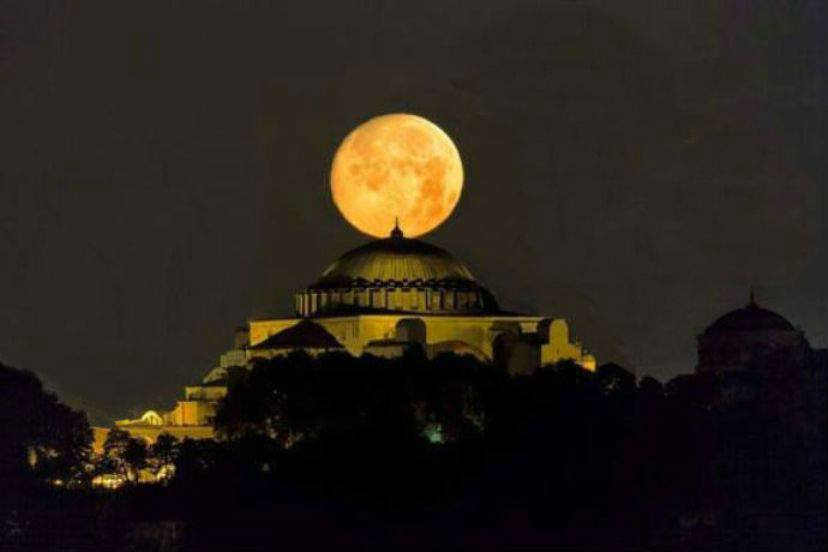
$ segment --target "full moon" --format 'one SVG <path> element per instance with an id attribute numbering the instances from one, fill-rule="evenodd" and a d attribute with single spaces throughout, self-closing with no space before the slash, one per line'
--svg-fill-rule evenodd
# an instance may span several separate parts
<path id="1" fill-rule="evenodd" d="M 447 219 L 459 200 L 463 185 L 463 168 L 459 153 L 449 136 L 435 124 L 424 118 L 409 114 L 389 114 L 370 119 L 353 130 L 344 140 L 335 154 L 331 172 L 331 186 L 334 202 L 346 220 L 362 232 L 375 237 L 388 237 L 398 218 L 400 227 L 406 237 L 416 237 L 431 231 Z"/>

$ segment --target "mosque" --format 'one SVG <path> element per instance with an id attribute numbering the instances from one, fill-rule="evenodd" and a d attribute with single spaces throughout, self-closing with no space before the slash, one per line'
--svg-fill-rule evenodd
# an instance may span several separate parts
<path id="1" fill-rule="evenodd" d="M 807 364 L 819 364 L 826 355 L 825 349 L 813 349 L 802 331 L 781 315 L 771 310 L 759 306 L 751 289 L 748 305 L 728 312 L 712 323 L 697 338 L 698 362 L 696 368 L 697 374 L 717 374 L 747 371 L 759 371 L 772 370 L 776 372 L 796 370 Z"/>
<path id="2" fill-rule="evenodd" d="M 211 438 L 218 402 L 225 396 L 231 370 L 250 368 L 255 362 L 301 350 L 313 356 L 336 351 L 358 356 L 366 354 L 387 358 L 398 357 L 415 347 L 431 358 L 443 353 L 470 355 L 515 374 L 527 373 L 542 365 L 569 359 L 589 370 L 595 370 L 596 359 L 571 335 L 567 321 L 561 318 L 522 314 L 505 310 L 463 263 L 446 250 L 406 235 L 391 213 L 399 213 L 413 236 L 421 236 L 449 217 L 462 191 L 463 169 L 459 153 L 448 135 L 432 122 L 412 114 L 390 114 L 372 118 L 349 133 L 338 150 L 332 164 L 331 187 L 334 202 L 348 222 L 375 239 L 342 255 L 324 271 L 318 280 L 295 295 L 295 316 L 251 321 L 237 331 L 234 345 L 197 385 L 186 386 L 183 399 L 170 411 L 149 411 L 137 419 L 118 420 L 115 425 L 152 443 L 162 431 L 177 437 Z"/>
<path id="3" fill-rule="evenodd" d="M 318 280 L 295 295 L 295 316 L 250 321 L 236 332 L 234 347 L 221 356 L 218 363 L 199 384 L 185 387 L 184 398 L 169 412 L 149 411 L 138 419 L 117 421 L 116 425 L 151 442 L 163 431 L 177 437 L 207 438 L 213 436 L 212 423 L 219 400 L 226 395 L 228 371 L 236 367 L 249 367 L 258 359 L 267 359 L 301 350 L 313 356 L 334 351 L 346 352 L 356 356 L 367 354 L 388 358 L 400 356 L 409 348 L 418 347 L 430 358 L 442 353 L 469 354 L 485 362 L 493 362 L 513 374 L 526 373 L 542 365 L 569 359 L 589 370 L 595 370 L 596 360 L 571 333 L 565 319 L 515 313 L 502 309 L 493 294 L 476 279 L 465 265 L 446 250 L 420 240 L 407 238 L 397 223 L 387 238 L 373 240 L 344 254 L 326 269 Z"/>

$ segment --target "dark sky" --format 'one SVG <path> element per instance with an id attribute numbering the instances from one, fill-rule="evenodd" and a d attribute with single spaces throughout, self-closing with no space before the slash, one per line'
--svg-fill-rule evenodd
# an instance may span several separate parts
<path id="1" fill-rule="evenodd" d="M 312 281 L 338 255 L 365 240 L 340 217 L 330 199 L 327 176 L 335 146 L 353 126 L 376 114 L 405 111 L 429 117 L 452 135 L 465 161 L 466 188 L 453 217 L 427 239 L 456 253 L 509 309 L 567 317 L 599 360 L 618 360 L 638 373 L 667 378 L 694 368 L 695 335 L 720 313 L 746 303 L 749 285 L 755 284 L 760 302 L 801 325 L 814 346 L 828 345 L 826 189 L 826 6 L 821 0 L 710 0 L 667 2 L 663 0 L 336 2 L 176 1 L 142 2 L 0 1 L 0 361 L 37 372 L 52 387 L 99 422 L 173 404 L 184 384 L 198 379 L 230 344 L 234 327 L 250 318 L 290 313 L 293 292 Z"/>

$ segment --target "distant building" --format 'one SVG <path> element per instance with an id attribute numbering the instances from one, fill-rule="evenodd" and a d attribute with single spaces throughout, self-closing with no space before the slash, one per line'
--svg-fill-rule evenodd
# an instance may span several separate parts
<path id="1" fill-rule="evenodd" d="M 752 293 L 747 306 L 728 312 L 717 319 L 697 338 L 698 348 L 698 361 L 696 372 L 700 374 L 749 370 L 759 370 L 772 367 L 776 370 L 780 369 L 800 367 L 817 353 L 811 348 L 802 331 L 796 328 L 784 317 L 770 310 L 758 306 Z"/>
<path id="2" fill-rule="evenodd" d="M 467 268 L 447 251 L 423 241 L 405 238 L 396 226 L 388 238 L 374 240 L 343 255 L 324 272 L 317 282 L 295 295 L 296 316 L 252 321 L 237 332 L 235 347 L 221 356 L 219 365 L 208 373 L 200 384 L 185 388 L 185 398 L 170 412 L 148 412 L 137 420 L 119 420 L 116 425 L 151 442 L 163 431 L 178 437 L 204 438 L 213 436 L 212 424 L 218 401 L 226 394 L 228 373 L 232 367 L 246 367 L 258 359 L 268 359 L 301 350 L 313 356 L 337 350 L 355 355 L 370 354 L 387 358 L 398 357 L 411 347 L 420 348 L 430 359 L 441 353 L 471 354 L 481 360 L 494 363 L 514 374 L 526 373 L 542 365 L 570 359 L 589 370 L 595 370 L 596 360 L 579 341 L 572 339 L 567 320 L 511 312 L 501 309 L 493 294 L 479 283 Z"/>

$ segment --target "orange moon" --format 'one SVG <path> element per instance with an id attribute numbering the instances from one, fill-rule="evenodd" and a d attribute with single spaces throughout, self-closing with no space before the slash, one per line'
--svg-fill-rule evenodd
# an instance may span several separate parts
<path id="1" fill-rule="evenodd" d="M 463 168 L 459 152 L 448 135 L 430 120 L 414 115 L 400 113 L 375 117 L 358 126 L 344 140 L 335 154 L 331 172 L 331 188 L 334 202 L 346 220 L 362 232 L 375 237 L 388 237 L 398 217 L 400 227 L 406 237 L 418 237 L 434 229 L 448 218 L 459 200 L 463 185 Z"/>

